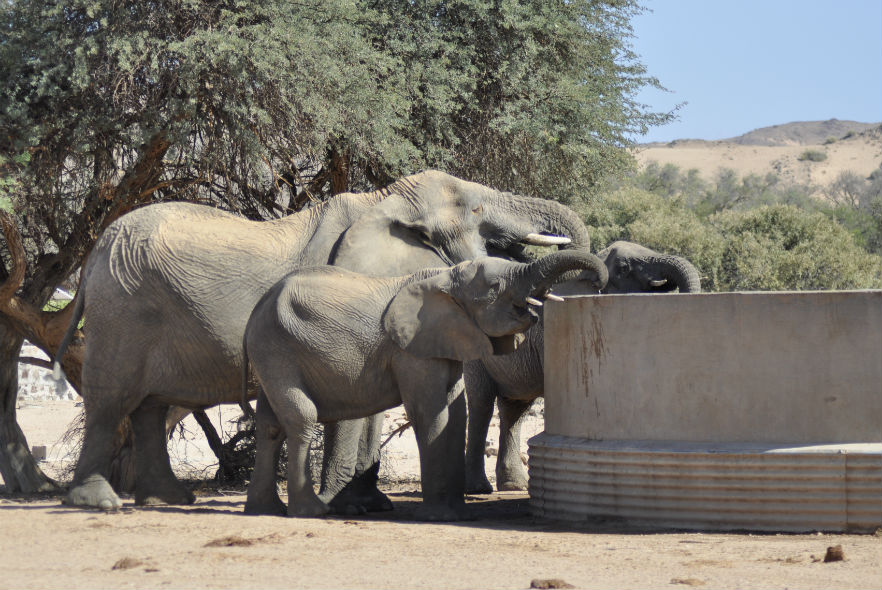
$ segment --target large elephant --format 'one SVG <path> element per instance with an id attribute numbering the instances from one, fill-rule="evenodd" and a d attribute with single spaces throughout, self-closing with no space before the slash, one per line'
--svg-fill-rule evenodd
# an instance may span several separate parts
<path id="1" fill-rule="evenodd" d="M 164 420 L 170 404 L 196 409 L 239 400 L 242 342 L 247 319 L 260 297 L 286 274 L 303 265 L 338 264 L 377 275 L 398 276 L 424 268 L 472 259 L 490 252 L 517 252 L 523 243 L 557 241 L 547 236 L 570 236 L 576 246 L 581 239 L 577 216 L 556 202 L 504 193 L 433 170 L 398 180 L 387 188 L 364 194 L 342 194 L 312 208 L 279 220 L 255 222 L 205 206 L 183 203 L 155 204 L 133 211 L 114 222 L 100 236 L 84 267 L 72 323 L 56 357 L 61 358 L 79 319 L 85 312 L 87 341 L 82 379 L 86 421 L 83 445 L 66 503 L 112 509 L 122 504 L 107 481 L 114 430 L 125 415 L 131 417 L 135 440 L 135 503 L 191 503 L 195 497 L 172 474 L 164 434 Z"/>
<path id="2" fill-rule="evenodd" d="M 326 513 L 330 507 L 315 494 L 307 468 L 310 438 L 316 421 L 331 422 L 371 415 L 403 403 L 413 422 L 420 455 L 423 498 L 420 517 L 431 520 L 449 520 L 461 517 L 464 506 L 464 470 L 465 404 L 457 384 L 462 374 L 462 362 L 516 349 L 513 340 L 537 319 L 536 307 L 560 274 L 577 269 L 599 274 L 606 268 L 594 255 L 577 252 L 557 252 L 529 265 L 488 257 L 442 269 L 428 269 L 406 277 L 374 278 L 329 266 L 296 271 L 271 288 L 255 307 L 245 331 L 246 367 L 248 357 L 263 389 L 258 399 L 257 456 L 246 505 L 247 513 L 286 513 L 276 490 L 275 469 L 278 459 L 277 431 L 284 431 L 288 441 L 288 515 L 314 516 Z"/>
<path id="3" fill-rule="evenodd" d="M 541 316 L 539 323 L 526 333 L 526 340 L 515 353 L 501 357 L 489 357 L 465 364 L 464 375 L 469 410 L 466 467 L 467 492 L 488 493 L 493 490 L 485 474 L 484 459 L 486 439 L 495 400 L 498 407 L 500 428 L 496 473 L 496 484 L 498 490 L 522 490 L 527 488 L 527 474 L 520 457 L 520 423 L 535 399 L 544 395 L 544 340 Z M 698 269 L 681 257 L 662 254 L 633 242 L 617 241 L 597 254 L 608 269 L 608 281 L 600 293 L 645 293 L 668 292 L 678 289 L 682 293 L 701 291 Z M 553 291 L 560 296 L 597 293 L 596 285 L 577 278 L 555 286 Z"/>

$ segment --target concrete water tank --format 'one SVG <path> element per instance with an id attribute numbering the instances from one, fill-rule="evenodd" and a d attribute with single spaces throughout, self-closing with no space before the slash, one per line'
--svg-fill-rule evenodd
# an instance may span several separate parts
<path id="1" fill-rule="evenodd" d="M 535 515 L 564 520 L 621 519 L 640 525 L 693 529 L 780 531 L 872 531 L 882 525 L 882 291 L 585 296 L 545 305 L 545 431 L 530 440 L 530 502 Z"/>

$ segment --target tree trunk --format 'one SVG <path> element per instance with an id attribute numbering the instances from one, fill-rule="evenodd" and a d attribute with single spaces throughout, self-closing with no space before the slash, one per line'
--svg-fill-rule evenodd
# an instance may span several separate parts
<path id="1" fill-rule="evenodd" d="M 347 153 L 341 153 L 337 150 L 333 149 L 331 155 L 331 160 L 330 164 L 331 172 L 331 194 L 336 195 L 349 191 L 349 184 L 350 159 Z"/>
<path id="2" fill-rule="evenodd" d="M 44 474 L 32 456 L 25 436 L 16 421 L 16 404 L 18 392 L 18 359 L 23 339 L 4 322 L 0 322 L 0 474 L 3 478 L 8 493 L 30 493 L 42 491 L 57 491 L 58 485 Z"/>

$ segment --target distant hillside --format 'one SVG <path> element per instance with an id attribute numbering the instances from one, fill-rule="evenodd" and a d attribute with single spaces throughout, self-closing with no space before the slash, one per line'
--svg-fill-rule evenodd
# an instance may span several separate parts
<path id="1" fill-rule="evenodd" d="M 827 121 L 813 122 L 795 122 L 758 129 L 747 133 L 738 137 L 726 140 L 742 145 L 774 146 L 797 145 L 820 145 L 831 139 L 838 140 L 850 134 L 856 134 L 880 128 L 880 123 L 864 123 L 832 119 Z"/>
<path id="2" fill-rule="evenodd" d="M 882 124 L 833 120 L 818 122 L 796 122 L 754 130 L 741 136 L 726 140 L 710 141 L 691 139 L 662 143 L 643 144 L 633 149 L 640 166 L 654 161 L 662 165 L 673 164 L 684 170 L 697 169 L 702 177 L 711 181 L 721 169 L 730 169 L 741 175 L 774 173 L 784 181 L 822 186 L 834 181 L 842 171 L 851 171 L 867 176 L 882 165 Z M 802 157 L 807 150 L 824 153 L 822 161 L 811 161 Z"/>

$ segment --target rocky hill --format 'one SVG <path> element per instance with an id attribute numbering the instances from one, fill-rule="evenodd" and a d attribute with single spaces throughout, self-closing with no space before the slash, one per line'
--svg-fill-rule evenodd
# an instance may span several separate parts
<path id="1" fill-rule="evenodd" d="M 832 119 L 827 121 L 807 122 L 796 122 L 762 128 L 752 131 L 728 141 L 742 145 L 775 146 L 800 145 L 820 145 L 867 132 L 879 135 L 880 123 L 864 123 Z"/>
<path id="2" fill-rule="evenodd" d="M 817 122 L 797 122 L 758 129 L 732 139 L 711 141 L 694 139 L 678 140 L 667 143 L 650 143 L 637 146 L 633 152 L 641 166 L 653 161 L 662 165 L 673 164 L 684 170 L 697 169 L 702 177 L 711 181 L 721 169 L 732 169 L 742 177 L 751 174 L 776 174 L 784 181 L 823 187 L 833 181 L 844 171 L 851 171 L 866 176 L 882 166 L 882 124 L 833 120 Z M 806 158 L 806 152 L 815 152 L 815 158 Z"/>

